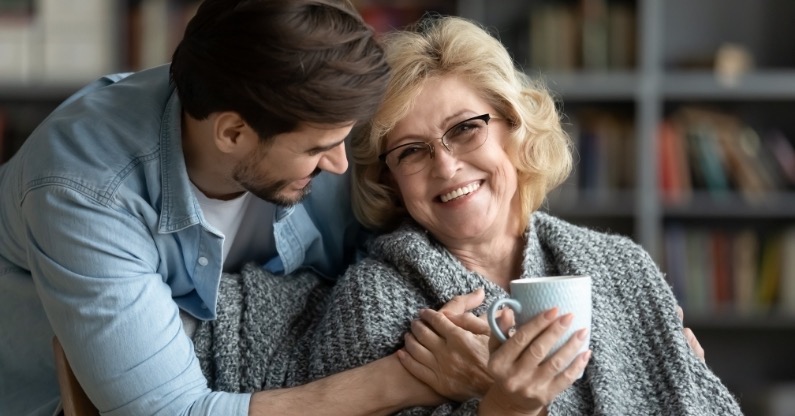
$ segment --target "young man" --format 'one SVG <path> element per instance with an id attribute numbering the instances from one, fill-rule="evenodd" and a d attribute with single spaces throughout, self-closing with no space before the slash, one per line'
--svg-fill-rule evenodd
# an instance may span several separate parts
<path id="1" fill-rule="evenodd" d="M 307 266 L 335 278 L 353 258 L 358 228 L 350 212 L 344 140 L 355 123 L 370 118 L 382 97 L 389 72 L 380 47 L 351 5 L 342 0 L 206 0 L 190 23 L 170 65 L 100 79 L 67 100 L 35 130 L 15 157 L 0 168 L 0 409 L 3 415 L 52 415 L 60 402 L 50 340 L 57 335 L 81 384 L 98 410 L 112 415 L 243 414 L 371 413 L 390 410 L 390 400 L 404 393 L 387 382 L 372 383 L 372 378 L 388 374 L 396 359 L 378 363 L 299 388 L 251 394 L 209 392 L 182 321 L 214 319 L 218 285 L 223 271 L 237 271 L 244 262 L 257 261 L 273 272 L 288 273 Z"/>

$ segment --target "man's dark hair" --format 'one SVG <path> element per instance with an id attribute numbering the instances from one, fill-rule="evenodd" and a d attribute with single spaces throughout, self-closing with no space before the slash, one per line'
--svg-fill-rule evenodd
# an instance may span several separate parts
<path id="1" fill-rule="evenodd" d="M 231 111 L 238 112 L 263 140 L 295 129 L 299 123 L 337 124 L 370 119 L 383 97 L 390 72 L 382 48 L 374 38 L 374 33 L 347 0 L 205 0 L 187 26 L 184 37 L 174 52 L 170 72 L 184 110 L 193 118 L 204 119 L 212 112 Z"/>

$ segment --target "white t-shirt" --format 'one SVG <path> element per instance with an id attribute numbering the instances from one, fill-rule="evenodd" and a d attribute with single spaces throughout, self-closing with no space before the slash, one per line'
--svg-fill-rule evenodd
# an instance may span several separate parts
<path id="1" fill-rule="evenodd" d="M 273 233 L 273 223 L 275 211 L 275 205 L 260 199 L 247 192 L 232 200 L 221 200 L 209 198 L 194 185 L 193 189 L 198 201 L 205 219 L 213 228 L 224 236 L 223 249 L 223 272 L 238 272 L 245 263 L 253 261 L 263 263 L 277 255 Z"/>
<path id="2" fill-rule="evenodd" d="M 221 200 L 209 198 L 193 184 L 191 185 L 205 219 L 213 228 L 224 236 L 223 247 L 223 272 L 238 272 L 246 262 L 254 261 L 262 263 L 277 255 L 273 233 L 273 222 L 276 208 L 270 203 L 253 196 L 247 192 L 233 200 Z M 188 336 L 192 337 L 198 324 L 198 320 L 180 309 L 180 316 L 183 322 L 183 329 Z"/>

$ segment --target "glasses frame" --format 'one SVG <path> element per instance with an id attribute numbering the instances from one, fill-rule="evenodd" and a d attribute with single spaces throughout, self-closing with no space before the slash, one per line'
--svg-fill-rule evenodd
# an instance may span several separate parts
<path id="1" fill-rule="evenodd" d="M 419 141 L 404 143 L 388 150 L 382 153 L 378 156 L 379 160 L 392 169 L 386 161 L 387 156 L 391 153 L 395 151 L 408 146 L 425 145 L 429 150 L 430 160 L 433 160 L 435 156 L 435 142 L 440 141 L 443 147 L 452 155 L 453 151 L 445 140 L 447 134 L 461 125 L 476 120 L 481 120 L 485 122 L 488 129 L 489 121 L 493 119 L 496 120 L 500 118 L 494 117 L 487 113 L 463 120 L 455 124 L 445 131 L 441 137 L 427 141 Z M 411 174 L 405 174 L 405 176 L 412 175 L 420 172 L 425 169 L 426 166 Z M 462 154 L 463 154 L 479 149 L 487 139 L 476 148 Z"/>

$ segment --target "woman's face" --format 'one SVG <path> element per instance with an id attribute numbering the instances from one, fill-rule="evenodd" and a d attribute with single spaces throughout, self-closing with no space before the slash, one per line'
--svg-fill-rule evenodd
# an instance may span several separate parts
<path id="1" fill-rule="evenodd" d="M 508 125 L 495 110 L 456 75 L 428 79 L 407 116 L 399 122 L 387 137 L 386 150 L 410 142 L 433 142 L 434 156 L 422 170 L 410 175 L 404 175 L 389 167 L 407 211 L 414 219 L 443 243 L 467 244 L 485 241 L 505 233 L 515 234 L 516 217 L 520 211 L 516 171 L 504 149 L 508 136 Z M 467 153 L 451 155 L 438 139 L 457 123 L 487 113 L 494 117 L 487 125 L 488 136 L 482 146 Z"/>

